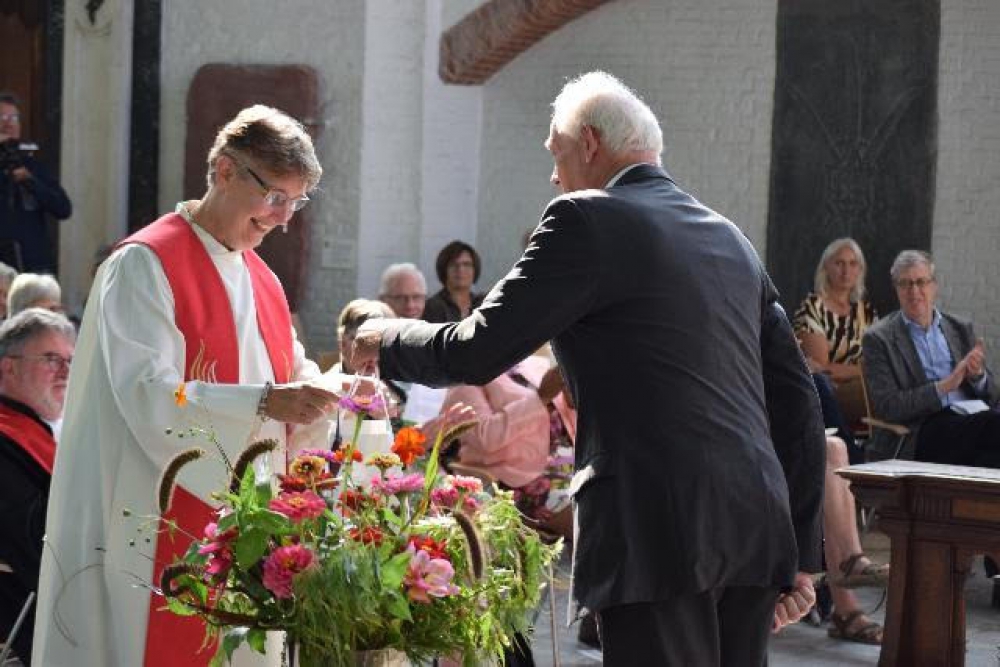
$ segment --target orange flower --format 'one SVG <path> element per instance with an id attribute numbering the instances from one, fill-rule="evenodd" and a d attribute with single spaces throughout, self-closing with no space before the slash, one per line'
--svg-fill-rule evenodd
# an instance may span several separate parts
<path id="1" fill-rule="evenodd" d="M 355 462 L 363 462 L 363 454 L 350 443 L 346 443 L 333 453 L 335 461 L 342 463 L 344 462 L 348 452 L 349 452 L 350 458 Z"/>
<path id="2" fill-rule="evenodd" d="M 392 452 L 398 455 L 404 466 L 408 466 L 412 464 L 415 459 L 425 453 L 424 443 L 426 442 L 426 437 L 419 429 L 412 427 L 404 427 L 396 434 L 394 443 L 391 448 Z"/>
<path id="3" fill-rule="evenodd" d="M 186 388 L 186 384 L 182 382 L 174 391 L 174 396 L 175 402 L 178 407 L 184 407 L 187 403 Z"/>

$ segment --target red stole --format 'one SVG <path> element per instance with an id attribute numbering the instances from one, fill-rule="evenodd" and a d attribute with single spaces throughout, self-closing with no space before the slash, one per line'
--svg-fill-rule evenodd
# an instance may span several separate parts
<path id="1" fill-rule="evenodd" d="M 35 419 L 4 404 L 0 403 L 0 432 L 16 443 L 34 460 L 51 475 L 53 467 L 56 445 L 51 432 L 41 423 Z"/>
<path id="2" fill-rule="evenodd" d="M 195 380 L 232 385 L 239 382 L 239 356 L 235 323 L 227 292 L 217 269 L 203 243 L 186 220 L 177 213 L 164 216 L 125 240 L 121 244 L 138 243 L 148 246 L 158 257 L 174 297 L 175 323 L 185 339 L 185 381 Z M 250 275 L 259 329 L 270 359 L 276 384 L 287 383 L 291 377 L 293 358 L 292 328 L 289 309 L 281 286 L 257 254 L 249 250 L 242 253 Z M 152 595 L 150 601 L 144 663 L 148 667 L 200 666 L 208 664 L 215 651 L 216 645 L 203 646 L 205 623 L 194 617 L 180 617 L 162 609 L 164 601 Z M 213 520 L 213 508 L 181 487 L 176 487 L 171 510 L 163 516 L 155 553 L 153 581 L 158 586 L 162 568 L 180 558 L 187 550 L 190 535 L 202 536 L 205 525 Z M 166 528 L 166 521 L 174 521 L 180 529 L 176 533 L 179 539 L 172 539 Z"/>

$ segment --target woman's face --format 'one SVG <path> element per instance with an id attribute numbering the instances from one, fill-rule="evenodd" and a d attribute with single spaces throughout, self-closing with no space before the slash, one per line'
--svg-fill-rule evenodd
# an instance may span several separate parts
<path id="1" fill-rule="evenodd" d="M 298 175 L 279 176 L 262 166 L 240 163 L 226 155 L 219 158 L 217 177 L 224 188 L 225 198 L 231 213 L 222 230 L 220 241 L 230 249 L 242 251 L 255 248 L 260 245 L 266 236 L 277 227 L 288 223 L 294 213 L 295 201 L 306 195 L 307 181 Z M 270 193 L 281 193 L 286 200 L 282 205 L 271 205 L 267 200 Z"/>
<path id="2" fill-rule="evenodd" d="M 844 246 L 829 259 L 825 266 L 830 287 L 835 291 L 850 291 L 856 287 L 861 273 L 861 265 L 854 251 L 849 246 Z"/>
<path id="3" fill-rule="evenodd" d="M 471 255 L 468 251 L 463 251 L 450 261 L 447 266 L 446 273 L 447 283 L 446 287 L 450 290 L 466 290 L 470 289 L 474 282 L 475 274 L 475 265 Z"/>

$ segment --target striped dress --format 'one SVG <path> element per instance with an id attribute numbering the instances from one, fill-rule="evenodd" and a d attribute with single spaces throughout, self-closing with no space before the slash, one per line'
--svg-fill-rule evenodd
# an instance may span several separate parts
<path id="1" fill-rule="evenodd" d="M 842 316 L 828 309 L 819 295 L 811 292 L 794 313 L 793 324 L 797 338 L 806 333 L 817 333 L 825 337 L 829 344 L 829 363 L 856 364 L 860 362 L 862 351 L 861 343 L 864 332 L 877 318 L 874 308 L 867 300 L 852 303 L 850 311 L 847 315 Z"/>

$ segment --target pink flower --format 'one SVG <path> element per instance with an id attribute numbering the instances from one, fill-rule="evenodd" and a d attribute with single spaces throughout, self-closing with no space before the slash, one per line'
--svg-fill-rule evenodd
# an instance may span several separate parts
<path id="1" fill-rule="evenodd" d="M 412 555 L 404 581 L 409 599 L 416 602 L 431 603 L 431 597 L 441 598 L 459 593 L 459 588 L 451 583 L 454 576 L 454 569 L 448 560 L 441 558 L 434 558 L 425 550 L 417 550 L 412 544 L 406 549 Z"/>
<path id="2" fill-rule="evenodd" d="M 323 498 L 311 491 L 303 491 L 301 492 L 282 492 L 278 497 L 271 500 L 269 504 L 270 509 L 286 516 L 296 523 L 306 519 L 316 518 L 322 514 L 326 508 L 326 504 Z"/>
<path id="3" fill-rule="evenodd" d="M 451 508 L 455 506 L 459 499 L 459 491 L 453 487 L 446 486 L 433 489 L 431 493 L 431 500 L 433 504 L 442 507 Z"/>
<path id="4" fill-rule="evenodd" d="M 473 513 L 477 512 L 480 508 L 481 504 L 479 500 L 473 496 L 469 495 L 471 496 L 466 496 L 463 500 L 463 505 L 466 511 Z"/>
<path id="5" fill-rule="evenodd" d="M 335 463 L 334 453 L 330 450 L 320 449 L 305 449 L 299 452 L 299 456 L 311 456 L 323 458 L 330 463 Z"/>
<path id="6" fill-rule="evenodd" d="M 446 483 L 449 483 L 456 488 L 472 493 L 478 493 L 483 491 L 482 481 L 479 478 L 467 476 L 453 475 L 446 476 Z"/>
<path id="7" fill-rule="evenodd" d="M 236 527 L 232 527 L 219 534 L 218 529 L 218 524 L 213 522 L 206 525 L 204 532 L 206 542 L 198 548 L 198 554 L 209 555 L 208 565 L 204 572 L 214 578 L 224 576 L 232 566 L 233 560 L 233 555 L 231 544 L 237 536 L 238 532 Z"/>
<path id="8" fill-rule="evenodd" d="M 385 404 L 382 398 L 378 395 L 366 396 L 356 396 L 351 397 L 345 396 L 339 400 L 338 405 L 342 408 L 356 414 L 363 415 L 372 415 L 378 411 L 385 411 Z"/>
<path id="9" fill-rule="evenodd" d="M 275 549 L 265 561 L 263 567 L 263 585 L 279 599 L 284 599 L 292 596 L 292 585 L 294 576 L 308 569 L 313 563 L 315 559 L 314 554 L 307 548 L 298 544 Z"/>
<path id="10" fill-rule="evenodd" d="M 420 474 L 411 474 L 399 476 L 390 476 L 383 480 L 377 479 L 372 479 L 372 486 L 387 495 L 394 495 L 402 493 L 409 493 L 422 491 L 424 486 L 424 476 Z"/>

